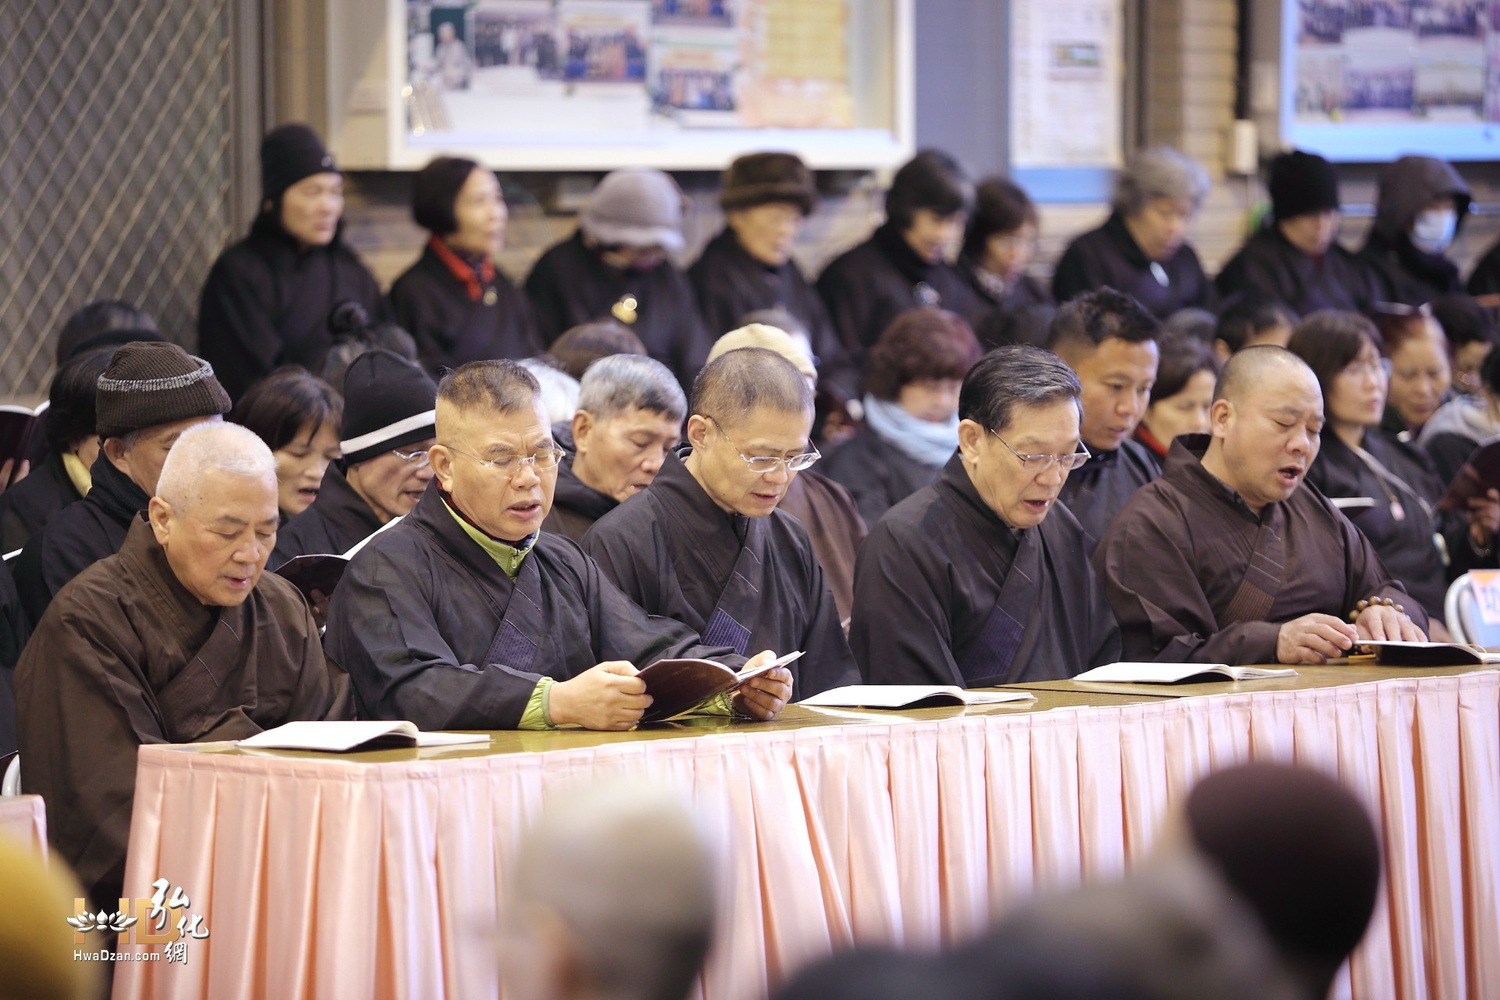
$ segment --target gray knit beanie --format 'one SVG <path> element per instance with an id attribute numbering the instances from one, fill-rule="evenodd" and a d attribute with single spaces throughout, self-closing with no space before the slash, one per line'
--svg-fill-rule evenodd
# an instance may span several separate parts
<path id="1" fill-rule="evenodd" d="M 99 379 L 96 399 L 97 431 L 101 437 L 121 437 L 132 432 L 194 418 L 226 414 L 231 408 L 229 395 L 215 377 L 212 366 L 202 359 L 190 355 L 177 345 L 166 342 L 137 342 L 124 345 L 115 351 L 103 375 Z"/>

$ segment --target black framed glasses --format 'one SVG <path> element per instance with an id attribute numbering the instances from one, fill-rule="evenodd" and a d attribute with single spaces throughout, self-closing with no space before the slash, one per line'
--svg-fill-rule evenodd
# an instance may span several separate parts
<path id="1" fill-rule="evenodd" d="M 811 451 L 789 457 L 781 456 L 748 456 L 729 436 L 715 418 L 708 415 L 707 419 L 714 424 L 739 455 L 749 469 L 758 475 L 765 475 L 775 472 L 784 465 L 789 472 L 798 472 L 809 468 L 821 458 L 821 454 L 814 445 Z"/>
<path id="2" fill-rule="evenodd" d="M 1041 474 L 1056 464 L 1065 471 L 1070 471 L 1084 464 L 1092 455 L 1081 441 L 1076 452 L 1065 454 L 1023 454 L 1017 451 L 1006 442 L 994 430 L 989 430 L 1021 463 L 1024 469 L 1033 474 Z"/>

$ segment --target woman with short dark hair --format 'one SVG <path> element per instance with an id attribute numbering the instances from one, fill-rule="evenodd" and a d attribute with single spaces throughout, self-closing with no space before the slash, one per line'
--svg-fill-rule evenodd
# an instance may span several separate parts
<path id="1" fill-rule="evenodd" d="M 1468 517 L 1462 514 L 1445 515 L 1434 509 L 1444 490 L 1425 454 L 1379 428 L 1385 407 L 1389 365 L 1381 355 L 1382 336 L 1372 322 L 1358 313 L 1320 310 L 1298 324 L 1288 348 L 1304 360 L 1317 376 L 1324 398 L 1325 419 L 1319 451 L 1307 474 L 1307 482 L 1333 501 L 1370 541 L 1386 567 L 1426 610 L 1437 638 L 1444 611 L 1447 553 L 1452 555 L 1455 574 L 1479 558 L 1467 539 Z M 1441 533 L 1444 547 L 1436 545 L 1434 535 Z"/>
<path id="2" fill-rule="evenodd" d="M 1004 178 L 990 178 L 977 187 L 975 208 L 968 221 L 958 267 L 990 312 L 975 329 L 986 350 L 1012 343 L 1044 344 L 1055 305 L 1049 291 L 1025 270 L 1035 252 L 1040 222 L 1036 208 L 1024 189 Z"/>
<path id="3" fill-rule="evenodd" d="M 1221 365 L 1212 348 L 1201 338 L 1186 334 L 1168 333 L 1158 342 L 1159 359 L 1156 379 L 1152 386 L 1148 407 L 1135 431 L 1135 439 L 1150 450 L 1160 460 L 1164 460 L 1174 439 L 1180 435 L 1208 433 L 1211 428 L 1209 416 L 1216 382 Z"/>
<path id="4" fill-rule="evenodd" d="M 974 186 L 959 162 L 939 149 L 923 150 L 897 171 L 885 199 L 886 221 L 865 241 L 832 261 L 818 278 L 817 286 L 845 349 L 857 363 L 899 314 L 912 309 L 935 308 L 957 313 L 972 325 L 982 319 L 986 309 L 946 255 L 950 246 L 959 242 L 974 199 Z"/>
<path id="5" fill-rule="evenodd" d="M 495 173 L 472 160 L 447 156 L 434 159 L 416 175 L 413 190 L 413 217 L 430 235 L 419 259 L 391 286 L 390 299 L 397 321 L 416 341 L 420 363 L 434 375 L 472 360 L 530 357 L 542 348 L 527 298 L 496 266 L 492 257 L 502 248 L 508 211 Z"/>
<path id="6" fill-rule="evenodd" d="M 900 314 L 881 336 L 867 357 L 863 403 L 864 428 L 850 441 L 836 450 L 824 461 L 823 473 L 845 487 L 852 494 L 867 525 L 873 526 L 888 508 L 934 480 L 958 445 L 958 393 L 965 375 L 984 353 L 967 322 L 952 312 L 925 308 Z"/>
<path id="7" fill-rule="evenodd" d="M 331 385 L 297 365 L 277 370 L 251 387 L 236 405 L 228 419 L 249 428 L 271 448 L 277 464 L 278 502 L 283 524 L 304 510 L 316 499 L 328 466 L 341 457 L 340 431 L 343 409 L 342 397 Z"/>

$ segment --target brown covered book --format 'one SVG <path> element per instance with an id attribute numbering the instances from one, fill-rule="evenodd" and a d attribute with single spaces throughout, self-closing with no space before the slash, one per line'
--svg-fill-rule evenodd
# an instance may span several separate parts
<path id="1" fill-rule="evenodd" d="M 710 660 L 689 658 L 659 660 L 641 670 L 639 675 L 645 682 L 653 703 L 642 716 L 641 722 L 661 721 L 692 710 L 721 694 L 732 691 L 747 681 L 793 661 L 803 654 L 799 651 L 786 654 L 758 668 L 736 672 L 727 666 Z"/>

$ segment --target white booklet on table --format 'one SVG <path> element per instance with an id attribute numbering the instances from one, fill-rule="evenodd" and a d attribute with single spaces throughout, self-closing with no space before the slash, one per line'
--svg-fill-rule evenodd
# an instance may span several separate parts
<path id="1" fill-rule="evenodd" d="M 813 707 L 907 709 L 964 705 L 970 706 L 1034 700 L 1035 695 L 1024 691 L 976 691 L 949 685 L 850 685 L 827 690 L 802 700 L 797 704 Z"/>
<path id="2" fill-rule="evenodd" d="M 1224 679 L 1236 681 L 1297 676 L 1296 670 L 1289 668 L 1272 668 L 1218 664 L 1170 662 L 1116 662 L 1097 667 L 1074 676 L 1071 680 L 1089 682 L 1170 684 L 1191 681 L 1205 682 Z"/>
<path id="3" fill-rule="evenodd" d="M 303 750 L 333 752 L 380 749 L 441 746 L 489 743 L 492 737 L 485 733 L 422 732 L 410 721 L 327 720 L 323 721 L 295 721 L 263 732 L 237 742 L 237 746 L 247 748 Z"/>

